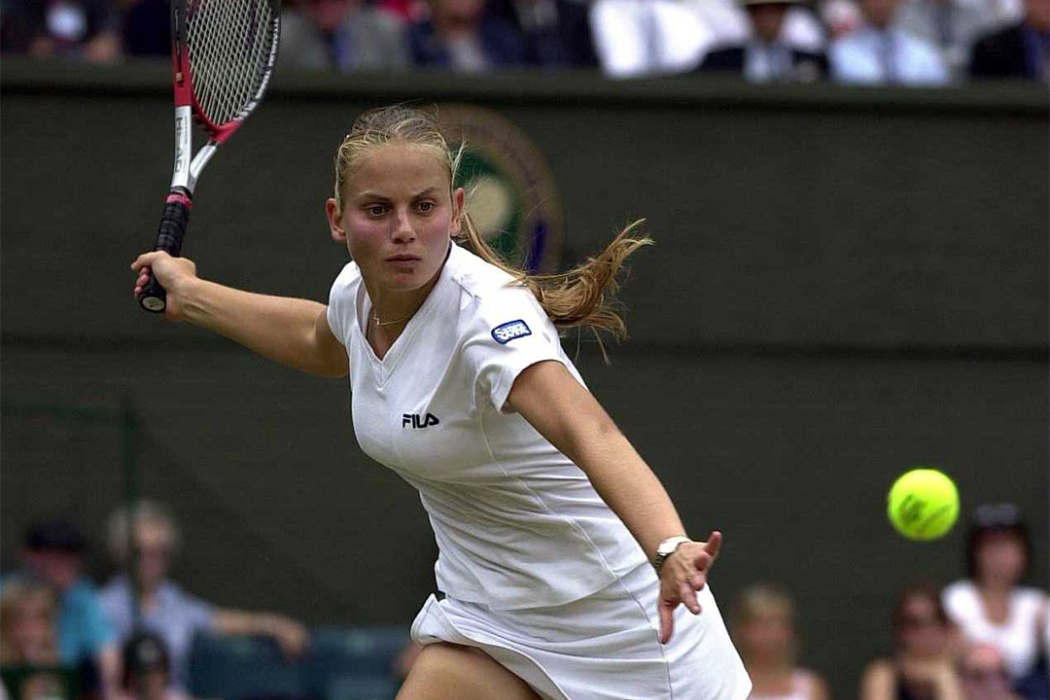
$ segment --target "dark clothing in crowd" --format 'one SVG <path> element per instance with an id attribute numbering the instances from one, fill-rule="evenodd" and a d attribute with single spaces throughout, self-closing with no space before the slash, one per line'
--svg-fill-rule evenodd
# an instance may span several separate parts
<path id="1" fill-rule="evenodd" d="M 598 58 L 594 48 L 589 18 L 589 5 L 571 0 L 532 0 L 528 2 L 519 2 L 515 0 L 493 0 L 489 5 L 490 13 L 516 27 L 523 37 L 525 42 L 526 62 L 530 65 L 549 68 L 566 67 L 598 67 Z"/>
<path id="2" fill-rule="evenodd" d="M 969 71 L 972 78 L 1019 78 L 1046 82 L 1050 81 L 1050 34 L 1040 32 L 1025 24 L 1020 24 L 998 31 L 979 40 L 973 49 Z"/>
<path id="3" fill-rule="evenodd" d="M 769 77 L 770 81 L 785 82 L 810 82 L 828 77 L 829 63 L 825 54 L 808 52 L 786 47 L 778 47 L 786 59 Z M 706 55 L 700 67 L 700 72 L 719 72 L 743 76 L 746 70 L 748 46 L 734 46 L 726 48 L 713 50 Z"/>
<path id="4" fill-rule="evenodd" d="M 171 54 L 170 23 L 169 0 L 140 0 L 125 10 L 122 26 L 122 37 L 125 53 L 132 56 L 166 56 Z"/>
<path id="5" fill-rule="evenodd" d="M 526 65 L 526 48 L 524 40 L 511 24 L 497 17 L 485 17 L 477 27 L 476 42 L 462 41 L 458 47 L 450 44 L 438 33 L 433 22 L 428 19 L 414 24 L 409 28 L 409 44 L 414 66 L 447 69 L 463 72 L 478 72 L 506 67 Z"/>

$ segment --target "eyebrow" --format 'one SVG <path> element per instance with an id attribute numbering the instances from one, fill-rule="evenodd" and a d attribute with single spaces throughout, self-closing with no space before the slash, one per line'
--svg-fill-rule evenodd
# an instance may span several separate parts
<path id="1" fill-rule="evenodd" d="M 387 196 L 376 192 L 367 191 L 358 194 L 354 199 L 359 200 L 366 200 L 370 199 L 388 201 L 391 199 Z M 426 196 L 430 196 L 441 188 L 433 186 L 411 196 L 413 200 Z"/>

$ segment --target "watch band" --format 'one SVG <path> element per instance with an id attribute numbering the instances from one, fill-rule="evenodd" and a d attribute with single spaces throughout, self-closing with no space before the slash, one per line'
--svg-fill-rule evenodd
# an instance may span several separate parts
<path id="1" fill-rule="evenodd" d="M 675 536 L 664 540 L 658 545 L 656 554 L 652 562 L 658 576 L 660 575 L 661 569 L 665 561 L 677 550 L 679 546 L 685 543 L 692 542 L 691 538 L 684 536 Z"/>

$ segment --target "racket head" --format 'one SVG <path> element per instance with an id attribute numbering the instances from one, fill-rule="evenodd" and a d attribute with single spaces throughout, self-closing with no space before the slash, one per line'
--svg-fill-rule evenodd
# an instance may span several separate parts
<path id="1" fill-rule="evenodd" d="M 276 61 L 280 30 L 280 0 L 171 0 L 173 71 L 176 107 L 190 106 L 196 119 L 212 139 L 221 145 L 259 104 L 268 85 Z"/>

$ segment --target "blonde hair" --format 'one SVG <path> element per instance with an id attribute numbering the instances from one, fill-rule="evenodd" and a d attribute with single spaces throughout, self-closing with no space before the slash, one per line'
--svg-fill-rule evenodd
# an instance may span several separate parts
<path id="1" fill-rule="evenodd" d="M 139 500 L 133 510 L 125 506 L 117 509 L 110 517 L 107 525 L 108 546 L 114 561 L 122 566 L 127 565 L 129 559 L 128 545 L 133 520 L 136 531 L 145 526 L 156 526 L 167 530 L 172 553 L 177 552 L 180 541 L 180 534 L 173 517 L 168 509 L 160 503 L 149 500 Z"/>
<path id="2" fill-rule="evenodd" d="M 0 665 L 16 665 L 26 663 L 57 663 L 59 659 L 54 637 L 53 628 L 57 613 L 57 602 L 54 592 L 44 584 L 17 580 L 6 584 L 0 597 Z M 33 605 L 40 606 L 51 624 L 52 632 L 43 648 L 36 650 L 37 656 L 31 659 L 25 658 L 24 650 L 17 648 L 13 637 L 13 629 L 22 610 Z"/>
<path id="3" fill-rule="evenodd" d="M 652 243 L 651 238 L 638 234 L 642 221 L 636 221 L 621 231 L 601 253 L 567 272 L 536 275 L 508 264 L 481 237 L 465 209 L 461 214 L 461 241 L 478 256 L 513 276 L 514 283 L 527 287 L 537 299 L 552 322 L 559 327 L 591 327 L 601 343 L 598 331 L 607 332 L 618 338 L 626 338 L 627 330 L 615 294 L 619 287 L 618 275 L 626 259 L 638 249 Z M 432 150 L 448 168 L 450 191 L 455 182 L 465 145 L 461 143 L 455 150 L 450 147 L 434 115 L 402 104 L 369 111 L 357 118 L 339 147 L 335 159 L 334 197 L 341 212 L 344 206 L 343 193 L 358 158 L 366 151 L 389 142 L 406 143 Z"/>
<path id="4" fill-rule="evenodd" d="M 732 616 L 733 626 L 738 634 L 737 644 L 742 657 L 748 663 L 749 650 L 739 634 L 741 628 L 748 623 L 759 619 L 771 617 L 780 617 L 786 620 L 794 632 L 796 607 L 789 594 L 778 585 L 766 583 L 757 583 L 744 587 L 736 598 Z M 787 659 L 793 664 L 796 660 L 798 643 L 797 638 L 793 635 L 787 650 Z"/>

